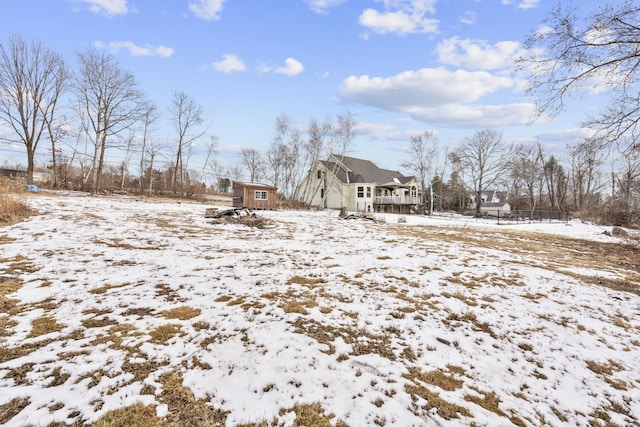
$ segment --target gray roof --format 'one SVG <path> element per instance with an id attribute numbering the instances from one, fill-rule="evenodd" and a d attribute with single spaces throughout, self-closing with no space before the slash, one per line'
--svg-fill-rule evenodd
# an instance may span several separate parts
<path id="1" fill-rule="evenodd" d="M 486 203 L 482 203 L 481 206 L 486 208 L 493 207 L 502 207 L 509 203 L 507 201 L 503 201 L 501 202 L 496 202 Z"/>
<path id="2" fill-rule="evenodd" d="M 403 176 L 400 172 L 380 168 L 371 161 L 344 156 L 341 160 L 342 165 L 347 168 L 346 170 L 338 165 L 335 159 L 320 162 L 331 171 L 335 171 L 338 178 L 344 183 L 375 183 L 379 184 L 388 183 L 393 183 L 397 180 L 399 184 L 406 184 L 414 177 L 409 177 Z"/>

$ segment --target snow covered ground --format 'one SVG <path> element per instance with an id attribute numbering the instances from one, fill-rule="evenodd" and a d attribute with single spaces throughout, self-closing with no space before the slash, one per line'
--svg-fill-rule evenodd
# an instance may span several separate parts
<path id="1" fill-rule="evenodd" d="M 29 194 L 25 200 L 40 213 L 18 224 L 0 228 L 0 425 L 18 426 L 95 421 L 110 411 L 141 403 L 163 416 L 175 410 L 164 397 L 168 374 L 175 374 L 197 399 L 223 414 L 227 426 L 265 422 L 292 426 L 304 405 L 318 405 L 333 425 L 437 426 L 640 425 L 640 272 L 625 261 L 639 252 L 613 250 L 629 243 L 602 233 L 610 229 L 582 223 L 499 225 L 475 219 L 377 215 L 378 221 L 338 219 L 336 212 L 274 211 L 257 213 L 271 222 L 265 229 L 231 223 L 215 223 L 203 216 L 208 205 L 108 197 L 73 196 L 62 194 Z"/>

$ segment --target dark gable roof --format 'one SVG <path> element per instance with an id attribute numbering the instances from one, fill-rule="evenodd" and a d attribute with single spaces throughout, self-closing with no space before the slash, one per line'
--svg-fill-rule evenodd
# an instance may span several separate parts
<path id="1" fill-rule="evenodd" d="M 403 176 L 400 172 L 379 168 L 371 161 L 344 156 L 340 162 L 350 171 L 345 171 L 345 169 L 336 165 L 335 161 L 321 161 L 321 163 L 331 171 L 335 171 L 338 178 L 344 183 L 370 183 L 383 184 L 392 182 L 396 179 L 403 184 L 408 182 L 413 178 Z"/>
<path id="2" fill-rule="evenodd" d="M 487 208 L 491 208 L 491 207 L 495 208 L 502 207 L 508 204 L 507 200 L 502 202 L 483 203 L 482 202 L 481 206 Z"/>

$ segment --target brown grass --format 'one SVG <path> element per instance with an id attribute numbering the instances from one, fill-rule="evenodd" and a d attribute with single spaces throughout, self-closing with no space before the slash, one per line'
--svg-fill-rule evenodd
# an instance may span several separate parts
<path id="1" fill-rule="evenodd" d="M 181 329 L 180 325 L 174 324 L 166 324 L 161 326 L 160 326 L 150 332 L 152 342 L 158 344 L 167 344 L 169 340 L 180 333 Z"/>
<path id="2" fill-rule="evenodd" d="M 171 319 L 187 320 L 200 315 L 201 311 L 200 309 L 195 309 L 188 306 L 180 306 L 182 307 L 177 307 L 170 310 L 166 310 L 159 313 L 166 318 Z"/>
<path id="3" fill-rule="evenodd" d="M 220 410 L 212 408 L 208 405 L 206 400 L 196 398 L 190 389 L 182 385 L 183 378 L 177 373 L 171 372 L 160 377 L 160 381 L 163 385 L 163 391 L 160 395 L 160 401 L 168 405 L 169 413 L 166 417 L 166 423 L 162 426 L 173 427 L 209 427 L 224 426 L 226 419 L 226 413 Z"/>
<path id="4" fill-rule="evenodd" d="M 161 427 L 164 425 L 161 419 L 157 417 L 155 407 L 142 405 L 142 402 L 134 405 L 127 407 L 110 411 L 105 414 L 92 425 L 92 427 Z"/>
<path id="5" fill-rule="evenodd" d="M 405 377 L 414 381 L 418 380 L 425 383 L 436 386 L 447 391 L 453 391 L 461 388 L 464 382 L 460 379 L 456 378 L 452 373 L 443 372 L 442 370 L 434 370 L 425 372 L 416 367 L 409 368 L 409 374 L 406 374 Z"/>
<path id="6" fill-rule="evenodd" d="M 6 296 L 15 292 L 21 287 L 22 283 L 17 279 L 10 277 L 0 276 L 0 312 L 10 314 L 17 314 L 18 311 L 17 308 L 19 301 L 15 299 Z"/>
<path id="7" fill-rule="evenodd" d="M 32 321 L 32 329 L 28 337 L 36 337 L 52 333 L 61 331 L 65 325 L 57 323 L 55 317 L 51 316 L 43 316 Z"/>
<path id="8" fill-rule="evenodd" d="M 6 404 L 0 405 L 0 424 L 4 425 L 8 422 L 15 416 L 21 412 L 25 407 L 29 405 L 30 401 L 26 396 L 22 398 L 15 398 L 10 401 Z"/>
<path id="9" fill-rule="evenodd" d="M 24 200 L 24 192 L 18 182 L 4 178 L 0 178 L 0 225 L 12 224 L 20 221 L 29 216 L 34 214 L 34 211 L 28 206 Z"/>
<path id="10" fill-rule="evenodd" d="M 455 419 L 461 416 L 470 417 L 471 413 L 466 408 L 449 402 L 445 400 L 437 393 L 431 391 L 422 385 L 406 384 L 404 390 L 414 398 L 414 405 L 426 412 L 430 411 L 435 408 L 439 416 L 447 420 Z M 418 405 L 419 402 L 418 397 L 424 399 L 425 403 L 421 406 Z"/>

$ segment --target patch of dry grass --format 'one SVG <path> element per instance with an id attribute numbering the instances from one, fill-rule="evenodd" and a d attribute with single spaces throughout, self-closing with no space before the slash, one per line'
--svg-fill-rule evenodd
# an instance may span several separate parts
<path id="1" fill-rule="evenodd" d="M 307 277 L 296 275 L 288 279 L 286 283 L 289 285 L 294 284 L 298 284 L 307 286 L 311 288 L 315 287 L 315 285 L 326 282 L 326 279 L 322 278 L 312 277 Z"/>
<path id="2" fill-rule="evenodd" d="M 180 325 L 174 324 L 166 324 L 160 326 L 149 332 L 151 338 L 151 342 L 158 344 L 166 344 L 175 336 L 181 333 L 181 329 Z"/>
<path id="3" fill-rule="evenodd" d="M 462 416 L 466 417 L 470 417 L 471 413 L 464 407 L 447 401 L 441 397 L 439 393 L 433 392 L 423 385 L 418 383 L 409 383 L 405 385 L 405 390 L 411 397 L 413 401 L 413 412 L 419 415 L 419 409 L 426 413 L 435 409 L 438 415 L 447 420 L 456 419 Z"/>
<path id="4" fill-rule="evenodd" d="M 90 293 L 98 295 L 100 294 L 104 294 L 108 291 L 112 289 L 115 289 L 123 287 L 130 285 L 130 283 L 123 283 L 115 285 L 111 284 L 106 284 L 97 288 L 96 288 L 89 290 Z"/>
<path id="5" fill-rule="evenodd" d="M 161 315 L 168 319 L 172 319 L 187 320 L 198 316 L 201 314 L 201 310 L 197 309 L 187 306 L 178 307 L 160 312 Z"/>
<path id="6" fill-rule="evenodd" d="M 376 354 L 391 360 L 396 360 L 396 356 L 393 350 L 390 334 L 376 334 L 362 328 L 336 327 L 323 324 L 312 319 L 308 319 L 300 317 L 293 322 L 296 333 L 304 334 L 329 347 L 327 354 L 332 354 L 336 351 L 332 343 L 336 338 L 340 337 L 348 344 L 352 345 L 352 351 L 350 354 L 355 356 L 367 354 Z"/>
<path id="7" fill-rule="evenodd" d="M 207 404 L 207 400 L 200 399 L 196 399 L 192 391 L 188 388 L 182 385 L 183 380 L 181 376 L 175 372 L 162 375 L 159 379 L 163 390 L 159 397 L 160 402 L 168 405 L 169 413 L 165 418 L 163 426 L 172 427 L 213 427 L 225 425 L 226 417 L 226 413 L 221 410 L 213 408 Z"/>
<path id="8" fill-rule="evenodd" d="M 61 331 L 65 326 L 64 324 L 61 324 L 56 321 L 55 317 L 48 315 L 46 315 L 39 318 L 33 320 L 31 324 L 31 331 L 28 336 L 29 338 L 45 335 L 47 334 Z"/>
<path id="9" fill-rule="evenodd" d="M 5 424 L 9 422 L 12 418 L 20 413 L 25 407 L 29 405 L 30 401 L 29 397 L 23 397 L 19 398 L 15 398 L 10 401 L 6 404 L 0 405 L 0 424 Z"/>
<path id="10" fill-rule="evenodd" d="M 0 276 L 0 312 L 10 314 L 8 315 L 17 314 L 18 310 L 17 308 L 19 301 L 13 298 L 9 298 L 7 295 L 11 294 L 17 291 L 22 285 L 21 281 L 17 279 L 12 277 Z"/>
<path id="11" fill-rule="evenodd" d="M 17 322 L 12 319 L 7 315 L 0 315 L 0 337 L 5 336 L 9 336 L 10 334 L 10 329 L 17 325 Z"/>
<path id="12" fill-rule="evenodd" d="M 28 385 L 32 382 L 27 379 L 27 374 L 33 370 L 34 363 L 25 363 L 15 368 L 10 370 L 5 376 L 5 378 L 9 378 L 13 380 L 14 385 Z"/>
<path id="13" fill-rule="evenodd" d="M 449 372 L 445 372 L 441 370 L 434 370 L 425 372 L 416 367 L 409 368 L 409 374 L 405 374 L 404 377 L 413 381 L 419 380 L 424 383 L 436 386 L 446 391 L 453 391 L 461 388 L 464 383 L 465 382 L 457 377 L 464 371 L 461 367 L 448 366 Z"/>
<path id="14" fill-rule="evenodd" d="M 141 403 L 123 408 L 110 411 L 106 413 L 99 419 L 90 426 L 93 427 L 162 427 L 165 425 L 161 419 L 157 417 L 155 407 L 151 406 L 146 406 Z"/>
<path id="15" fill-rule="evenodd" d="M 24 190 L 22 189 L 20 184 L 16 181 L 4 178 L 0 178 L 0 225 L 5 224 L 10 224 L 18 222 L 35 213 L 25 202 L 23 194 Z"/>

